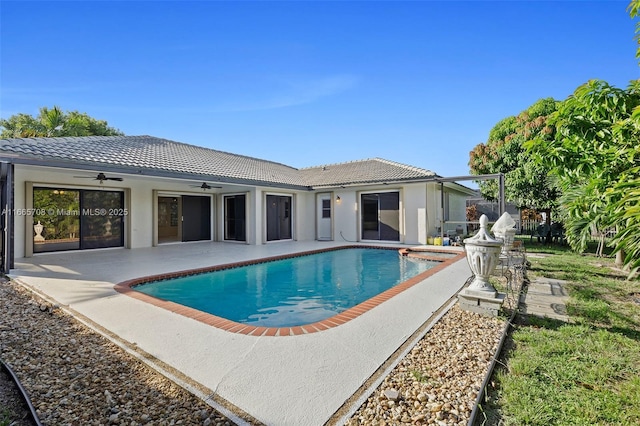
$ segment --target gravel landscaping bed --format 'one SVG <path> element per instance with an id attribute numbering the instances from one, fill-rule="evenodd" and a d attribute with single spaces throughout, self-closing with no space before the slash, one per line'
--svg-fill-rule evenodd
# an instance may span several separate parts
<path id="1" fill-rule="evenodd" d="M 26 403 L 21 397 L 20 391 L 15 383 L 11 379 L 8 373 L 0 368 L 0 425 L 21 426 L 35 426 Z"/>
<path id="2" fill-rule="evenodd" d="M 0 357 L 11 367 L 27 391 L 42 423 L 46 425 L 132 425 L 143 424 L 166 425 L 229 425 L 234 424 L 202 401 L 130 355 L 122 349 L 62 312 L 38 301 L 28 292 L 12 282 L 0 282 Z"/>
<path id="3" fill-rule="evenodd" d="M 442 425 L 466 425 L 469 420 L 473 407 L 501 338 L 506 322 L 506 318 L 492 318 L 462 310 L 455 304 L 397 365 L 347 423 L 348 426 L 362 425 L 433 424 Z"/>
<path id="4" fill-rule="evenodd" d="M 233 423 L 211 407 L 100 335 L 64 313 L 36 299 L 31 293 L 13 282 L 0 282 L 0 356 L 17 374 L 36 408 L 40 419 L 44 425 L 134 425 L 143 424 L 166 425 L 229 425 Z M 406 355 L 348 421 L 347 425 L 447 424 L 466 425 L 506 324 L 506 318 L 490 318 L 462 310 L 455 304 Z M 10 385 L 0 383 L 0 403 L 5 404 L 1 389 Z M 18 417 L 25 414 L 14 404 Z"/>

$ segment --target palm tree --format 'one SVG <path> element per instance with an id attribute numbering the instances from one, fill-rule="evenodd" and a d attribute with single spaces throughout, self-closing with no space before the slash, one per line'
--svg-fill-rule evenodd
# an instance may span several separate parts
<path id="1" fill-rule="evenodd" d="M 64 114 L 58 106 L 54 106 L 51 110 L 46 107 L 40 108 L 40 112 L 38 120 L 42 126 L 42 132 L 48 137 L 59 136 L 64 127 L 66 119 Z"/>
<path id="2" fill-rule="evenodd" d="M 102 136 L 123 135 L 123 133 L 116 129 L 109 126 L 106 121 L 94 119 L 86 114 L 75 111 L 64 113 L 57 105 L 50 109 L 46 107 L 40 108 L 38 117 L 34 117 L 23 113 L 14 115 L 6 119 L 0 119 L 0 138 L 56 137 L 63 136 Z"/>

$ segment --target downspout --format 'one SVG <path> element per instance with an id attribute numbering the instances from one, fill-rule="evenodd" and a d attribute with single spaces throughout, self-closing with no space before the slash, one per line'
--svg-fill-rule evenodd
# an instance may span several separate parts
<path id="1" fill-rule="evenodd" d="M 0 272 L 7 274 L 13 266 L 13 237 L 12 233 L 13 225 L 13 217 L 12 213 L 13 207 L 13 176 L 12 172 L 13 168 L 12 164 L 5 162 L 0 162 L 0 203 L 2 210 L 0 217 L 0 232 L 2 245 L 1 246 L 1 257 Z"/>
<path id="2" fill-rule="evenodd" d="M 441 181 L 440 184 L 441 205 L 440 224 L 440 233 L 441 241 L 445 242 L 444 241 L 444 221 L 445 209 L 444 202 L 445 198 L 444 193 L 444 182 Z"/>
<path id="3" fill-rule="evenodd" d="M 498 178 L 499 182 L 499 215 L 502 216 L 506 210 L 505 193 L 505 177 L 503 173 L 500 173 Z"/>

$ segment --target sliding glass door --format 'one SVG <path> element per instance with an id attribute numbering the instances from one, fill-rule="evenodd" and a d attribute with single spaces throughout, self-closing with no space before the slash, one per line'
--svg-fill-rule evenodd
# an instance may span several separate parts
<path id="1" fill-rule="evenodd" d="M 124 193 L 113 191 L 100 191 L 80 190 L 80 205 L 83 213 L 80 222 L 80 249 L 89 249 L 113 247 L 119 247 L 124 246 L 124 218 L 125 214 L 124 205 Z"/>
<path id="2" fill-rule="evenodd" d="M 162 244 L 163 243 L 178 242 L 182 240 L 182 229 L 180 225 L 181 221 L 181 205 L 179 196 L 158 196 L 158 243 Z"/>
<path id="3" fill-rule="evenodd" d="M 211 197 L 207 196 L 192 196 L 182 195 L 182 212 L 183 218 L 182 241 L 198 241 L 211 239 Z"/>
<path id="4" fill-rule="evenodd" d="M 162 244 L 164 243 L 211 240 L 211 196 L 169 195 L 158 196 L 157 215 L 157 227 L 158 243 Z"/>
<path id="5" fill-rule="evenodd" d="M 375 193 L 361 194 L 361 238 L 364 240 L 373 240 L 396 241 L 400 241 L 400 225 L 399 192 L 386 192 L 382 193 Z"/>
<path id="6" fill-rule="evenodd" d="M 237 195 L 229 195 L 224 197 L 224 239 L 232 241 L 246 241 L 246 195 L 242 194 Z"/>
<path id="7" fill-rule="evenodd" d="M 266 200 L 267 241 L 272 241 L 288 239 L 292 239 L 292 228 L 291 213 L 292 197 L 288 196 L 272 195 L 267 195 Z"/>
<path id="8" fill-rule="evenodd" d="M 33 222 L 34 226 L 33 235 L 33 252 L 37 253 L 70 250 L 104 248 L 124 246 L 124 218 L 128 213 L 124 206 L 124 193 L 120 191 L 94 190 L 59 188 L 41 188 L 35 187 L 33 191 Z"/>

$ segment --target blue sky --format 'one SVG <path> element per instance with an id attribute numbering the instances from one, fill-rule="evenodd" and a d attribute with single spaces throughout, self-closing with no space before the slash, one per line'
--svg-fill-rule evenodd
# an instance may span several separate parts
<path id="1" fill-rule="evenodd" d="M 518 113 L 542 97 L 564 99 L 588 79 L 599 78 L 621 88 L 640 76 L 640 69 L 635 58 L 634 23 L 626 13 L 627 1 L 581 2 L 500 1 L 448 2 L 423 1 L 295 2 L 134 1 L 16 2 L 3 0 L 0 4 L 1 34 L 0 117 L 5 118 L 17 113 L 37 114 L 39 107 L 57 105 L 66 111 L 76 110 L 104 120 L 129 135 L 151 135 L 302 167 L 378 157 L 425 168 L 445 176 L 468 175 L 468 153 L 476 144 L 486 141 L 490 129 L 501 119 Z"/>

